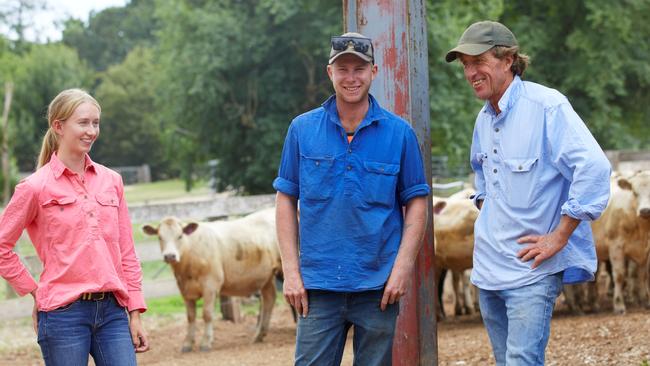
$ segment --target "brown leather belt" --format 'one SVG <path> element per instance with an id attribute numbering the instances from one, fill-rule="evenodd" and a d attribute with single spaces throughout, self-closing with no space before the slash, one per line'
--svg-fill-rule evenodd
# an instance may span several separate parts
<path id="1" fill-rule="evenodd" d="M 96 292 L 94 293 L 83 293 L 80 298 L 81 300 L 92 301 L 101 301 L 109 298 L 112 294 L 112 292 Z"/>

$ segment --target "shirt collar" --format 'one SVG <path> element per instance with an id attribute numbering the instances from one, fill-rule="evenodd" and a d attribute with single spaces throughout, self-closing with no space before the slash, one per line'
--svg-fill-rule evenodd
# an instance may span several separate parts
<path id="1" fill-rule="evenodd" d="M 388 118 L 376 99 L 370 94 L 368 95 L 369 101 L 369 108 L 367 113 L 363 120 L 360 124 L 358 128 L 359 129 L 368 125 L 372 123 L 384 119 Z M 329 120 L 338 125 L 342 127 L 342 124 L 340 120 L 336 106 L 336 96 L 332 94 L 322 105 L 329 117 Z"/>
<path id="2" fill-rule="evenodd" d="M 51 157 L 49 164 L 56 179 L 65 173 L 71 175 L 76 174 L 66 167 L 58 157 L 56 152 L 54 152 Z M 91 159 L 88 154 L 85 154 L 85 162 L 84 171 L 91 171 L 96 172 L 96 165 Z"/>
<path id="3" fill-rule="evenodd" d="M 498 103 L 499 108 L 502 113 L 507 112 L 514 104 L 518 98 L 521 92 L 521 88 L 522 82 L 519 76 L 515 75 L 512 81 L 500 99 Z M 489 100 L 485 102 L 485 106 L 484 111 L 488 113 L 496 114 Z"/>

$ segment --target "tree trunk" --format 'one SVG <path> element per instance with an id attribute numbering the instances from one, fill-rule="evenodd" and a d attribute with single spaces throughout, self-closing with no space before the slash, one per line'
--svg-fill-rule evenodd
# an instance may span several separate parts
<path id="1" fill-rule="evenodd" d="M 2 141 L 1 148 L 2 154 L 1 161 L 2 165 L 3 187 L 3 205 L 5 205 L 9 202 L 10 196 L 10 186 L 11 180 L 9 148 L 8 145 L 8 121 L 12 98 L 13 90 L 13 82 L 5 82 L 5 91 L 4 106 L 2 116 Z"/>

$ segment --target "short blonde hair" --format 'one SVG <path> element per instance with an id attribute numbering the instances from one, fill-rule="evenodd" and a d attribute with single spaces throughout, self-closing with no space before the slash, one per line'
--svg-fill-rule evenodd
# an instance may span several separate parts
<path id="1" fill-rule="evenodd" d="M 98 102 L 92 96 L 82 89 L 74 88 L 62 91 L 52 100 L 48 107 L 47 117 L 49 127 L 44 137 L 38 161 L 37 169 L 41 167 L 49 162 L 53 153 L 58 150 L 58 138 L 52 127 L 55 120 L 64 121 L 69 118 L 80 105 L 85 102 L 93 104 L 101 113 L 101 108 Z"/>

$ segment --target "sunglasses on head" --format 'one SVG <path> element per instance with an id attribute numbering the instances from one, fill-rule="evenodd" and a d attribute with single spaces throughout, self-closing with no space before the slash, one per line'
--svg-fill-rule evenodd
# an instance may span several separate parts
<path id="1" fill-rule="evenodd" d="M 365 54 L 369 56 L 372 54 L 372 44 L 371 40 L 367 38 L 351 37 L 344 37 L 339 36 L 331 38 L 331 43 L 333 50 L 338 51 L 342 51 L 346 50 L 352 45 L 355 51 Z"/>

